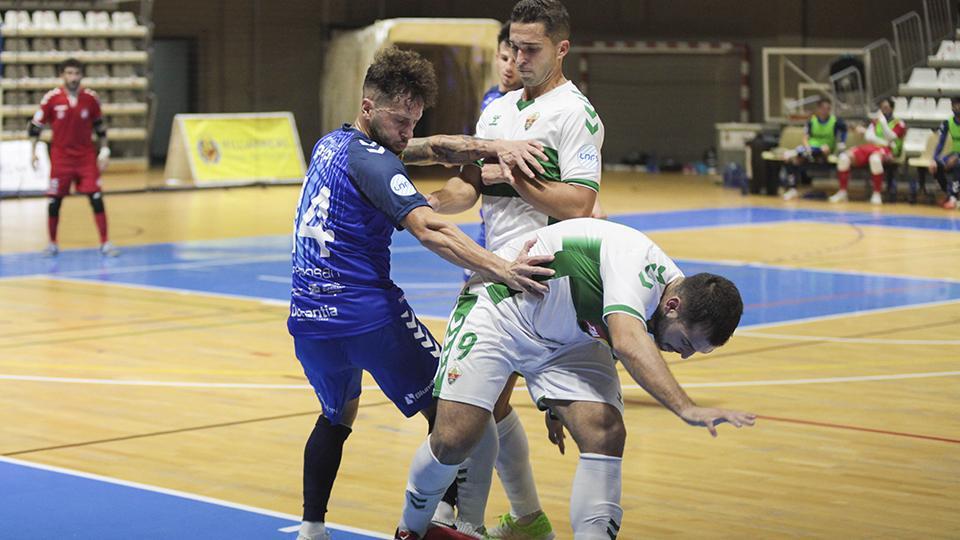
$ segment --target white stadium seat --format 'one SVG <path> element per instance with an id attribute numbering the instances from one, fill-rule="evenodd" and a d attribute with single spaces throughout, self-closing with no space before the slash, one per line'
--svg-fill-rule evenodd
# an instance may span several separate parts
<path id="1" fill-rule="evenodd" d="M 939 87 L 946 89 L 960 89 L 960 69 L 949 68 L 945 68 L 940 70 L 938 78 Z"/>
<path id="2" fill-rule="evenodd" d="M 934 89 L 938 88 L 938 77 L 937 70 L 932 68 L 914 68 L 908 81 L 907 86 L 914 88 Z"/>
<path id="3" fill-rule="evenodd" d="M 32 27 L 32 20 L 29 13 L 25 11 L 15 10 L 10 10 L 5 13 L 4 24 L 7 28 L 14 29 L 27 29 Z"/>
<path id="4" fill-rule="evenodd" d="M 908 97 L 894 97 L 894 109 L 904 115 L 908 110 Z"/>
<path id="5" fill-rule="evenodd" d="M 936 58 L 941 59 L 952 59 L 956 53 L 956 42 L 948 40 L 941 41 L 941 43 L 935 56 Z"/>
<path id="6" fill-rule="evenodd" d="M 951 98 L 941 98 L 938 100 L 936 113 L 938 117 L 947 118 L 953 115 L 951 102 Z"/>
<path id="7" fill-rule="evenodd" d="M 907 131 L 903 147 L 905 153 L 911 155 L 917 155 L 922 153 L 927 143 L 927 140 L 932 131 L 926 129 L 911 129 Z"/>
<path id="8" fill-rule="evenodd" d="M 60 13 L 59 22 L 61 28 L 75 30 L 86 28 L 86 23 L 83 14 L 78 11 L 64 11 Z"/>

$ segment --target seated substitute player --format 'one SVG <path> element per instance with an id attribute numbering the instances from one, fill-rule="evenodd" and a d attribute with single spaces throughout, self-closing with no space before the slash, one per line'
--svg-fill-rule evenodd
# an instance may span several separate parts
<path id="1" fill-rule="evenodd" d="M 882 99 L 876 116 L 864 132 L 867 143 L 841 153 L 838 157 L 837 172 L 840 189 L 828 199 L 832 203 L 846 202 L 848 198 L 847 188 L 850 176 L 850 168 L 868 165 L 871 173 L 873 191 L 870 200 L 870 204 L 881 205 L 884 174 L 884 165 L 891 162 L 901 154 L 907 127 L 903 121 L 894 117 L 894 103 L 890 97 Z M 858 125 L 857 130 L 863 132 L 864 128 Z"/>
<path id="2" fill-rule="evenodd" d="M 555 270 L 545 297 L 535 297 L 489 280 L 473 278 L 458 299 L 447 326 L 440 367 L 435 384 L 439 398 L 434 430 L 413 456 L 403 511 L 395 539 L 421 539 L 438 500 L 479 439 L 505 381 L 516 370 L 523 375 L 534 403 L 558 416 L 579 446 L 580 457 L 571 495 L 571 521 L 574 540 L 615 539 L 622 523 L 621 469 L 625 438 L 622 394 L 614 356 L 643 388 L 690 425 L 705 426 L 715 437 L 717 423 L 729 422 L 738 427 L 755 424 L 755 414 L 697 406 L 680 387 L 658 350 L 677 352 L 685 359 L 697 352 L 708 353 L 726 342 L 739 323 L 743 305 L 738 289 L 724 277 L 704 273 L 685 278 L 675 264 L 645 235 L 624 225 L 583 217 L 560 222 L 514 239 L 497 252 L 503 256 L 519 253 L 534 240 L 530 254 L 553 255 L 554 261 L 546 266 Z M 602 356 L 590 351 L 571 356 L 570 349 L 588 343 L 607 352 Z"/>
<path id="3" fill-rule="evenodd" d="M 63 198 L 70 194 L 71 186 L 75 183 L 77 192 L 88 196 L 99 235 L 101 255 L 115 256 L 119 253 L 108 240 L 107 219 L 100 184 L 100 175 L 109 163 L 110 151 L 99 100 L 95 92 L 82 86 L 83 66 L 77 59 L 69 58 L 60 65 L 60 73 L 63 85 L 46 93 L 28 127 L 28 135 L 32 142 L 31 148 L 32 166 L 36 169 L 38 165 L 37 146 L 44 125 L 50 125 L 53 133 L 50 148 L 51 174 L 48 196 L 48 226 L 49 244 L 45 251 L 47 256 L 56 256 L 59 252 L 57 237 L 60 210 Z M 99 152 L 92 142 L 93 132 L 98 136 Z"/>
<path id="4" fill-rule="evenodd" d="M 960 97 L 951 97 L 951 105 L 954 115 L 942 123 L 939 128 L 939 137 L 934 156 L 934 162 L 929 166 L 929 170 L 935 177 L 947 196 L 942 205 L 946 209 L 956 209 L 958 193 L 960 189 L 960 152 Z M 948 182 L 946 175 L 947 170 L 952 172 L 952 179 Z M 944 149 L 948 149 L 947 153 L 943 156 Z M 950 142 L 949 147 L 947 143 L 948 137 Z"/>
<path id="5" fill-rule="evenodd" d="M 426 247 L 454 264 L 471 269 L 490 280 L 506 280 L 512 286 L 539 295 L 548 288 L 531 277 L 552 275 L 552 270 L 536 265 L 551 258 L 519 256 L 512 264 L 479 247 L 455 226 L 439 218 L 411 182 L 397 154 L 404 150 L 425 107 L 433 105 L 438 88 L 432 66 L 417 53 L 390 48 L 380 51 L 365 76 L 361 106 L 354 126 L 346 125 L 322 137 L 315 146 L 298 203 L 295 221 L 291 301 L 288 328 L 294 339 L 295 352 L 320 401 L 323 410 L 305 446 L 303 480 L 304 512 L 299 539 L 326 540 L 330 537 L 324 525 L 327 506 L 347 438 L 358 411 L 362 369 L 371 373 L 385 394 L 408 417 L 421 411 L 431 422 L 434 414 L 433 382 L 441 349 L 404 299 L 404 292 L 390 280 L 390 246 L 393 229 L 407 229 Z M 479 141 L 453 137 L 454 150 L 434 140 L 437 149 L 462 163 L 494 155 L 510 166 L 519 149 L 533 148 L 528 143 Z"/>
<path id="6" fill-rule="evenodd" d="M 816 111 L 805 125 L 804 135 L 802 144 L 786 156 L 785 165 L 787 169 L 787 188 L 783 195 L 784 200 L 796 199 L 799 195 L 796 188 L 798 180 L 805 171 L 805 165 L 812 161 L 819 163 L 827 163 L 828 156 L 846 148 L 847 126 L 843 120 L 832 113 L 832 101 L 825 97 L 818 100 Z"/>

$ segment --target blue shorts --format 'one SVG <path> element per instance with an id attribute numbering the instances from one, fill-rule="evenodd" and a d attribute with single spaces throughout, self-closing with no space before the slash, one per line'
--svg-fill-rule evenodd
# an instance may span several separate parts
<path id="1" fill-rule="evenodd" d="M 405 305 L 404 312 L 396 320 L 381 328 L 359 335 L 328 339 L 294 337 L 295 353 L 320 401 L 324 415 L 333 425 L 340 424 L 345 403 L 360 396 L 362 370 L 368 371 L 388 398 L 392 400 L 405 416 L 410 417 L 430 405 L 433 399 L 433 382 L 438 366 L 441 347 L 409 307 Z"/>

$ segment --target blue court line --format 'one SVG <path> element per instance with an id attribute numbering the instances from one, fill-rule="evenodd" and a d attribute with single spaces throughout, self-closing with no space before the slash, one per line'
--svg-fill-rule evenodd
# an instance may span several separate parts
<path id="1" fill-rule="evenodd" d="M 224 539 L 294 539 L 297 533 L 280 531 L 299 524 L 298 517 L 185 493 L 17 460 L 0 457 L 0 477 L 4 486 L 0 493 L 0 539 L 50 538 L 109 539 Z M 333 540 L 366 540 L 390 537 L 374 533 L 366 534 L 353 528 L 341 529 L 330 524 Z"/>
<path id="2" fill-rule="evenodd" d="M 826 223 L 835 223 L 945 231 L 960 231 L 960 218 L 952 213 L 941 217 L 934 217 L 857 212 L 758 207 L 743 206 L 745 207 L 711 208 L 691 210 L 658 212 L 613 216 L 613 220 L 630 226 L 644 232 L 668 229 L 683 229 L 752 224 L 761 224 L 794 221 L 812 221 Z"/>
<path id="3" fill-rule="evenodd" d="M 284 302 L 289 299 L 290 237 L 285 235 L 127 247 L 120 258 L 104 259 L 94 250 L 65 251 L 56 259 L 45 259 L 34 253 L 0 256 L 0 276 L 44 275 L 228 295 Z M 717 262 L 677 260 L 685 274 L 710 271 L 730 277 L 741 289 L 746 307 L 742 325 L 767 324 L 798 319 L 960 298 L 960 282 L 954 280 L 860 274 L 853 272 Z M 954 219 L 907 216 L 875 216 L 871 214 L 773 209 L 751 207 L 637 214 L 613 218 L 641 230 L 660 230 L 691 226 L 703 227 L 782 222 L 797 218 L 838 223 L 865 223 L 899 227 L 906 223 L 923 230 L 950 230 Z M 413 308 L 422 316 L 447 317 L 459 287 L 462 272 L 425 249 L 407 232 L 394 235 L 393 278 L 405 290 Z M 476 232 L 477 224 L 463 226 L 468 235 Z"/>

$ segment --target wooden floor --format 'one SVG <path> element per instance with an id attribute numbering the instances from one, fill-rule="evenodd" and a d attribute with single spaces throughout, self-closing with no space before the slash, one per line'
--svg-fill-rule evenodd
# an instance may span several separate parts
<path id="1" fill-rule="evenodd" d="M 716 439 L 675 419 L 623 374 L 628 432 L 622 504 L 626 512 L 620 538 L 959 538 L 960 522 L 960 302 L 955 301 L 759 327 L 740 333 L 718 352 L 681 362 L 671 355 L 671 368 L 699 404 L 752 410 L 762 416 L 756 428 L 737 431 L 724 425 Z M 34 377 L 38 380 L 0 379 L 0 455 L 194 493 L 291 514 L 299 513 L 302 449 L 319 409 L 307 388 L 285 327 L 286 307 L 268 302 L 36 276 L 0 279 L 0 374 Z M 673 257 L 960 280 L 960 232 L 868 226 L 848 227 L 784 222 L 751 226 L 665 232 L 650 235 Z M 119 245 L 288 234 L 297 186 L 106 196 L 113 239 Z M 366 390 L 331 503 L 329 520 L 388 533 L 398 518 L 409 460 L 426 432 L 423 420 L 403 418 L 378 390 Z M 786 205 L 775 198 L 744 198 L 703 178 L 606 174 L 602 202 L 610 214 L 676 209 Z M 513 397 L 530 439 L 532 459 L 542 501 L 561 538 L 570 538 L 567 507 L 577 453 L 561 456 L 546 440 L 541 418 L 522 390 Z M 0 201 L 2 254 L 37 251 L 45 245 L 43 199 Z M 75 197 L 65 202 L 61 227 L 63 248 L 95 245 L 87 201 Z M 941 208 L 892 205 L 877 212 L 943 217 Z M 506 510 L 507 503 L 496 481 L 487 518 Z M 55 382 L 66 379 L 128 381 L 129 385 Z M 829 211 L 827 203 L 800 201 L 787 206 Z M 252 387 L 189 386 L 196 383 L 248 384 Z M 870 212 L 865 203 L 850 203 L 840 208 Z M 443 320 L 428 320 L 431 330 L 440 335 Z M 168 386 L 137 385 L 136 381 L 166 381 Z M 467 211 L 456 219 L 471 222 L 476 214 Z M 438 183 L 417 182 L 425 192 Z"/>

